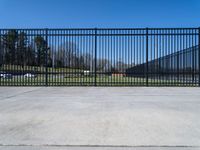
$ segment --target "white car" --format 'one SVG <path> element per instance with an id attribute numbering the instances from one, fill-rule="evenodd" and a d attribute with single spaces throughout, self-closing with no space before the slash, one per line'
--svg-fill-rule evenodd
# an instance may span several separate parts
<path id="1" fill-rule="evenodd" d="M 8 79 L 12 79 L 12 74 L 1 73 L 0 76 L 0 78 Z"/>
<path id="2" fill-rule="evenodd" d="M 0 74 L 0 78 L 3 78 L 4 75 L 2 74 Z"/>
<path id="3" fill-rule="evenodd" d="M 0 78 L 3 78 L 4 74 L 2 72 L 0 75 Z"/>
<path id="4" fill-rule="evenodd" d="M 31 73 L 28 73 L 23 76 L 26 78 L 36 78 L 37 76 L 36 75 Z"/>
<path id="5" fill-rule="evenodd" d="M 89 76 L 90 75 L 90 71 L 88 70 L 84 70 L 84 76 Z"/>
<path id="6" fill-rule="evenodd" d="M 5 73 L 5 72 L 0 71 L 0 78 L 4 78 L 3 77 Z"/>

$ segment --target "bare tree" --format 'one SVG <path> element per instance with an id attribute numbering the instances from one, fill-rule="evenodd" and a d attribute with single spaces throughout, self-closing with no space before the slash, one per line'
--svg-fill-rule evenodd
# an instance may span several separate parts
<path id="1" fill-rule="evenodd" d="M 111 71 L 111 65 L 109 60 L 104 58 L 100 59 L 98 59 L 97 62 L 97 70 L 102 71 L 107 71 L 105 72 L 110 71 Z"/>
<path id="2" fill-rule="evenodd" d="M 121 73 L 125 72 L 127 68 L 128 69 L 131 65 L 132 64 L 127 64 L 122 61 L 123 60 L 118 60 L 120 61 L 117 61 L 115 67 L 116 65 L 115 70 L 116 70 Z"/>
<path id="3" fill-rule="evenodd" d="M 53 62 L 56 62 L 57 67 L 58 65 L 59 64 L 64 67 L 78 67 L 78 60 L 77 62 L 78 56 L 79 56 L 77 47 L 75 43 L 69 42 L 67 41 L 63 43 L 57 48 L 59 49 L 55 49 L 55 47 L 53 51 L 51 54 L 52 55 L 51 57 Z"/>

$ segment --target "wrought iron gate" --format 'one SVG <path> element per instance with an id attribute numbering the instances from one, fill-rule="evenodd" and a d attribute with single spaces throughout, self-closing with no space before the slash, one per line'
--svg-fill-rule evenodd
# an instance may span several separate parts
<path id="1" fill-rule="evenodd" d="M 200 86 L 200 46 L 200 28 L 154 28 L 112 29 L 96 29 L 0 29 L 0 86 Z"/>

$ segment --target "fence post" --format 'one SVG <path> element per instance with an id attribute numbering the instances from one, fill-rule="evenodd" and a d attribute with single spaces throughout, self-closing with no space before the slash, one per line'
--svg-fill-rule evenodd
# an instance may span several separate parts
<path id="1" fill-rule="evenodd" d="M 45 85 L 48 86 L 48 28 L 46 28 L 45 31 L 45 39 L 46 43 L 45 47 L 46 51 L 46 55 L 45 58 L 46 56 L 45 61 L 46 69 L 45 73 L 45 77 L 46 81 L 45 79 Z"/>
<path id="2" fill-rule="evenodd" d="M 146 28 L 146 73 L 145 71 L 146 77 L 146 86 L 148 86 L 148 74 L 149 76 L 148 69 L 148 28 Z"/>
<path id="3" fill-rule="evenodd" d="M 3 62 L 4 64 L 3 59 L 4 54 L 2 53 L 5 53 L 1 50 L 2 46 L 1 48 L 2 44 L 2 40 L 1 39 L 2 39 L 1 34 L 1 28 L 0 30 L 0 72 L 2 67 L 3 67 Z M 0 80 L 0 87 L 1 85 L 1 78 Z"/>
<path id="4" fill-rule="evenodd" d="M 95 86 L 97 86 L 97 28 L 95 28 Z"/>
<path id="5" fill-rule="evenodd" d="M 198 29 L 198 63 L 199 61 L 198 68 L 199 77 L 198 80 L 198 84 L 200 87 L 200 26 Z"/>

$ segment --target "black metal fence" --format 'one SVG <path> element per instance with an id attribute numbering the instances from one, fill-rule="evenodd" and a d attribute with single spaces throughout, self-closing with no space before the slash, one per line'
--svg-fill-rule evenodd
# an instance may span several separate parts
<path id="1" fill-rule="evenodd" d="M 120 29 L 96 29 L 0 29 L 0 86 L 199 86 L 200 84 L 200 35 L 200 28 L 154 28 Z"/>

